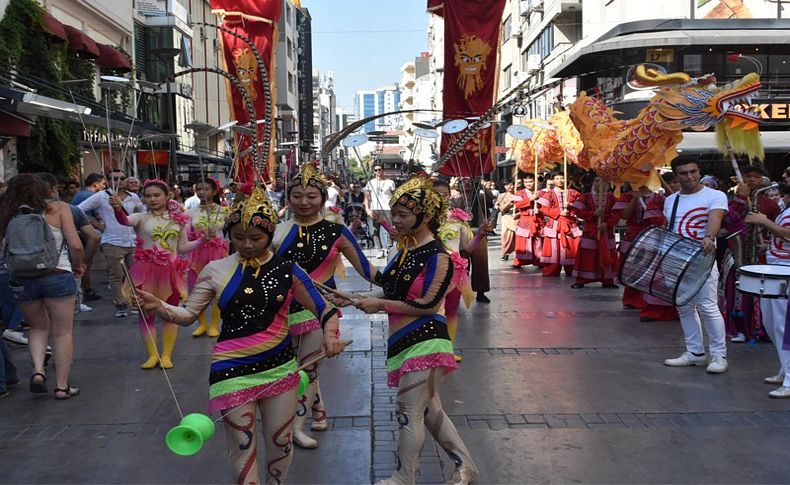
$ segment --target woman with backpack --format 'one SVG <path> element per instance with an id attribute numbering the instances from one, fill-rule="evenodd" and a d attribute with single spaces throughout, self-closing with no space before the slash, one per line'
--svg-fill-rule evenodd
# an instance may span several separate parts
<path id="1" fill-rule="evenodd" d="M 48 393 L 45 372 L 45 357 L 50 330 L 54 336 L 56 386 L 54 391 L 56 400 L 64 400 L 77 395 L 80 389 L 69 385 L 69 375 L 72 359 L 72 335 L 76 289 L 75 278 L 83 275 L 83 249 L 68 204 L 50 199 L 47 185 L 33 174 L 20 174 L 10 180 L 7 191 L 0 200 L 0 237 L 3 241 L 3 251 L 10 275 L 12 292 L 26 320 L 30 324 L 29 347 L 34 370 L 30 380 L 30 392 L 37 393 Z"/>

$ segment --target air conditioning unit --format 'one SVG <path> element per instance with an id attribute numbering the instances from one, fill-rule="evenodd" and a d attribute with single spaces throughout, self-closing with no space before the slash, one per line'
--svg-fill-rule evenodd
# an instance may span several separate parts
<path id="1" fill-rule="evenodd" d="M 529 54 L 527 62 L 527 72 L 532 73 L 540 71 L 541 67 L 541 58 L 539 54 Z"/>

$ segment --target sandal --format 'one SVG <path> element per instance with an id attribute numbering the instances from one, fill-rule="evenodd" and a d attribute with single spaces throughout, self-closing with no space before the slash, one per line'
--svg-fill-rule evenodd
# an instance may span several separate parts
<path id="1" fill-rule="evenodd" d="M 65 389 L 57 388 L 54 389 L 55 397 L 56 400 L 66 400 L 78 395 L 80 392 L 80 388 L 74 387 L 69 386 Z M 63 395 L 58 396 L 58 393 L 63 393 Z"/>
<path id="2" fill-rule="evenodd" d="M 576 284 L 572 284 L 571 287 L 573 289 L 577 289 L 584 288 L 584 284 L 578 283 L 574 283 Z"/>
<path id="3" fill-rule="evenodd" d="M 30 382 L 30 393 L 47 393 L 48 391 L 46 383 L 46 377 L 43 373 L 36 372 L 31 375 Z M 35 379 L 38 375 L 42 378 L 42 382 L 36 382 Z"/>

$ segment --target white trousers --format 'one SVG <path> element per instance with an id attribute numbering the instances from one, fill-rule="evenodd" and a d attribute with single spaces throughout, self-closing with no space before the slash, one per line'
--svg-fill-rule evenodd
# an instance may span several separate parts
<path id="1" fill-rule="evenodd" d="M 687 351 L 698 354 L 705 353 L 704 342 L 702 332 L 701 318 L 708 336 L 711 355 L 726 357 L 725 324 L 718 305 L 717 296 L 717 289 L 719 274 L 718 268 L 714 265 L 712 270 L 699 292 L 692 300 L 685 305 L 677 307 L 681 324 L 684 334 Z"/>
<path id="2" fill-rule="evenodd" d="M 788 299 L 778 299 L 760 298 L 760 305 L 762 313 L 763 324 L 766 332 L 773 342 L 778 354 L 780 365 L 779 374 L 785 375 L 783 386 L 790 387 L 790 350 L 783 350 L 783 344 L 785 329 L 785 320 L 787 312 L 788 303 Z"/>

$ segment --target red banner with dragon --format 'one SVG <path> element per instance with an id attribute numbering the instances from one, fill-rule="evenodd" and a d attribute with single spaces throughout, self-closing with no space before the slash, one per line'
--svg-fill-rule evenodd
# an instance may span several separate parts
<path id="1" fill-rule="evenodd" d="M 498 49 L 500 42 L 500 29 L 505 0 L 428 0 L 428 11 L 444 17 L 444 53 L 445 59 L 443 89 L 443 119 L 462 119 L 481 115 L 493 105 L 497 95 Z M 447 161 L 439 170 L 443 174 L 457 176 L 476 176 L 493 171 L 495 163 L 495 142 L 493 126 L 489 126 L 479 130 L 464 146 L 461 150 Z M 444 151 L 466 132 L 442 135 L 441 150 Z"/>
<path id="2" fill-rule="evenodd" d="M 264 82 L 271 82 L 269 92 L 273 99 L 274 61 L 274 46 L 277 22 L 281 14 L 283 3 L 279 0 L 211 0 L 211 10 L 222 18 L 222 26 L 240 36 L 235 36 L 225 31 L 221 32 L 222 50 L 227 71 L 241 81 L 242 86 L 252 101 L 259 119 L 263 119 L 266 112 L 267 94 Z M 259 153 L 258 158 L 260 167 L 254 167 L 252 153 L 258 147 L 252 147 L 252 136 L 236 133 L 236 152 L 240 154 L 236 162 L 236 179 L 242 182 L 268 180 L 274 158 L 270 149 L 267 153 Z M 265 129 L 264 123 L 272 123 L 274 119 L 266 119 L 262 124 L 250 119 L 241 94 L 228 83 L 228 96 L 232 120 L 237 120 L 240 125 L 252 122 L 257 132 L 257 141 L 263 141 Z M 268 81 L 261 78 L 258 62 L 249 45 L 243 38 L 249 38 L 259 51 L 268 73 Z M 273 100 L 269 99 L 269 113 L 274 109 Z M 273 147 L 273 138 L 268 145 Z"/>

